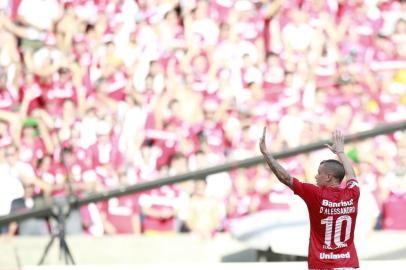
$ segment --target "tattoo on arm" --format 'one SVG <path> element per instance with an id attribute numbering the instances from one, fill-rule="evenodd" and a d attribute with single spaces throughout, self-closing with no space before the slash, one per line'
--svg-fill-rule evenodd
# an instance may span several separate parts
<path id="1" fill-rule="evenodd" d="M 272 172 L 273 172 L 278 179 L 278 180 L 292 189 L 293 187 L 293 183 L 292 178 L 286 170 L 272 157 L 272 155 L 267 154 L 263 154 L 264 158 Z"/>

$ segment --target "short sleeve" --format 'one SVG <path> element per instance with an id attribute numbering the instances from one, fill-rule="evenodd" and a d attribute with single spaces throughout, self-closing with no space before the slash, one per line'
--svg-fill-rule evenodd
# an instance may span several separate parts
<path id="1" fill-rule="evenodd" d="M 359 184 L 357 180 L 355 179 L 350 179 L 348 180 L 347 180 L 346 184 L 346 188 L 350 188 L 348 189 L 355 188 L 359 188 Z"/>
<path id="2" fill-rule="evenodd" d="M 319 192 L 319 188 L 313 184 L 305 183 L 300 182 L 298 179 L 294 178 L 293 181 L 293 188 L 294 194 L 298 195 L 300 197 L 306 202 L 307 202 L 311 199 L 316 197 L 316 196 Z"/>
<path id="3" fill-rule="evenodd" d="M 359 184 L 357 180 L 355 179 L 350 179 L 346 181 L 346 189 L 352 192 L 352 193 L 358 197 L 359 197 L 360 193 Z"/>

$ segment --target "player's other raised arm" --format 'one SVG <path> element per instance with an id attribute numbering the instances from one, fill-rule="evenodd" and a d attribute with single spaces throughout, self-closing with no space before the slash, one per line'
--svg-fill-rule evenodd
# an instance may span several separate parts
<path id="1" fill-rule="evenodd" d="M 339 159 L 342 163 L 344 167 L 347 178 L 347 180 L 351 179 L 355 179 L 355 172 L 352 165 L 351 161 L 344 152 L 344 138 L 340 130 L 335 130 L 332 135 L 332 145 L 326 145 L 331 151 L 337 155 Z"/>
<path id="2" fill-rule="evenodd" d="M 262 154 L 269 167 L 278 179 L 278 180 L 292 189 L 293 187 L 293 183 L 292 178 L 289 174 L 276 160 L 268 151 L 265 140 L 266 132 L 266 127 L 264 127 L 262 136 L 259 143 L 259 147 Z"/>

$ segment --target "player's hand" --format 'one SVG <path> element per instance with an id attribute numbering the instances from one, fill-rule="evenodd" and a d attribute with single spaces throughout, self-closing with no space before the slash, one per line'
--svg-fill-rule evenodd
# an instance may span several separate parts
<path id="1" fill-rule="evenodd" d="M 268 152 L 266 145 L 265 139 L 266 135 L 266 127 L 264 127 L 262 137 L 260 139 L 259 145 L 261 153 L 263 154 L 267 154 L 267 150 Z"/>
<path id="2" fill-rule="evenodd" d="M 342 131 L 336 130 L 335 130 L 332 135 L 332 145 L 326 144 L 326 145 L 332 152 L 336 154 L 345 152 L 344 151 L 344 137 L 341 132 Z"/>

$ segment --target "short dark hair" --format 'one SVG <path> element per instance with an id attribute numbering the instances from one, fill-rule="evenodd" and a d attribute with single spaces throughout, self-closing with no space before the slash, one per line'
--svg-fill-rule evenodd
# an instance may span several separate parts
<path id="1" fill-rule="evenodd" d="M 329 159 L 321 162 L 320 165 L 324 165 L 325 168 L 331 173 L 332 173 L 335 178 L 339 180 L 339 183 L 341 183 L 344 178 L 345 174 L 345 170 L 343 165 L 340 161 L 333 159 Z"/>

